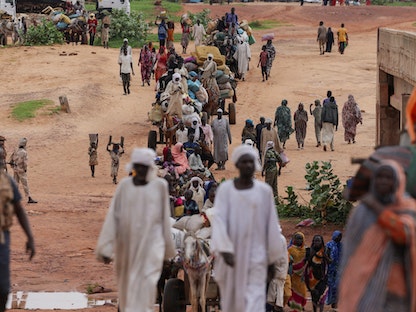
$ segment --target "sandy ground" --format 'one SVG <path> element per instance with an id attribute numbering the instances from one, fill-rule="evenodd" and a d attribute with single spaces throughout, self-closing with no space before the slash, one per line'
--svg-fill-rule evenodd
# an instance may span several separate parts
<path id="1" fill-rule="evenodd" d="M 18 225 L 12 228 L 12 278 L 13 290 L 38 291 L 85 291 L 86 285 L 95 283 L 117 290 L 112 266 L 98 263 L 94 256 L 95 243 L 115 187 L 110 181 L 110 157 L 104 149 L 109 135 L 125 137 L 126 154 L 121 161 L 121 174 L 133 147 L 147 145 L 147 133 L 153 127 L 147 120 L 147 113 L 154 98 L 154 83 L 149 87 L 141 87 L 140 70 L 135 66 L 136 75 L 133 79 L 131 96 L 123 96 L 118 74 L 117 49 L 106 50 L 99 47 L 62 45 L 50 47 L 12 47 L 0 49 L 3 81 L 0 85 L 0 134 L 7 137 L 6 147 L 10 152 L 22 137 L 28 137 L 29 169 L 28 173 L 32 196 L 40 203 L 26 206 L 36 241 L 37 256 L 29 263 L 24 252 L 24 236 Z M 287 99 L 293 114 L 299 102 L 305 103 L 307 107 L 317 98 L 322 100 L 331 88 L 341 109 L 349 94 L 353 94 L 363 111 L 363 125 L 358 127 L 357 144 L 347 145 L 343 140 L 343 129 L 341 125 L 335 137 L 335 152 L 325 152 L 315 147 L 313 120 L 309 120 L 305 150 L 298 151 L 294 134 L 287 144 L 287 153 L 291 161 L 279 179 L 279 192 L 283 195 L 285 186 L 292 185 L 299 192 L 301 200 L 307 200 L 309 194 L 305 190 L 305 163 L 315 160 L 331 161 L 335 172 L 343 181 L 353 175 L 357 167 L 350 165 L 350 157 L 367 157 L 375 146 L 376 59 L 377 28 L 381 26 L 414 31 L 415 8 L 361 7 L 325 7 L 307 4 L 303 7 L 293 4 L 236 4 L 236 11 L 240 18 L 249 20 L 276 19 L 288 25 L 276 29 L 253 33 L 259 41 L 252 46 L 252 59 L 246 80 L 238 85 L 237 124 L 232 126 L 233 143 L 231 150 L 238 144 L 245 119 L 251 118 L 257 123 L 260 116 L 273 118 L 275 110 L 283 98 Z M 45 109 L 35 118 L 21 123 L 10 117 L 12 104 L 22 101 L 46 98 L 58 103 L 59 95 L 67 95 L 73 113 L 50 114 Z M 316 30 L 320 19 L 336 30 L 342 21 L 349 31 L 349 45 L 344 55 L 335 52 L 321 56 L 316 41 Z M 276 33 L 277 58 L 269 82 L 261 82 L 261 71 L 256 66 L 261 46 L 261 33 Z M 99 160 L 95 179 L 90 178 L 87 150 L 89 133 L 100 133 Z M 184 11 L 199 11 L 206 7 L 212 10 L 212 16 L 218 16 L 229 10 L 229 6 L 185 5 Z M 327 240 L 336 226 L 306 230 L 308 244 L 314 233 L 322 233 Z M 233 177 L 236 173 L 230 162 L 226 171 L 216 175 L 217 180 Z M 283 231 L 288 236 L 296 230 L 293 222 L 283 221 Z M 73 56 L 58 56 L 62 51 L 78 53 Z M 114 307 L 101 307 L 98 311 L 115 311 Z M 134 49 L 134 59 L 137 64 L 139 51 Z"/>

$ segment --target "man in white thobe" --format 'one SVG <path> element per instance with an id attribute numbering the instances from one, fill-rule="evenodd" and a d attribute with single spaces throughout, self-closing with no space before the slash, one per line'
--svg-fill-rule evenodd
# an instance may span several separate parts
<path id="1" fill-rule="evenodd" d="M 155 154 L 153 150 L 145 148 L 137 148 L 133 150 L 128 171 L 132 173 L 131 177 L 124 178 L 119 184 L 116 191 L 99 237 L 96 251 L 97 259 L 108 264 L 114 257 L 118 282 L 119 308 L 120 312 L 153 312 L 156 294 L 156 286 L 161 274 L 163 264 L 163 260 L 174 256 L 175 252 L 171 235 L 169 195 L 167 181 L 156 176 L 157 169 L 154 163 Z"/>
<path id="2" fill-rule="evenodd" d="M 223 111 L 220 107 L 217 111 L 217 118 L 213 120 L 211 126 L 213 134 L 214 144 L 214 160 L 217 164 L 218 168 L 215 170 L 225 170 L 225 163 L 228 159 L 228 143 L 231 144 L 232 140 L 230 128 L 228 120 L 223 118 Z"/>
<path id="3" fill-rule="evenodd" d="M 193 32 L 192 36 L 194 39 L 194 41 L 195 47 L 203 44 L 203 39 L 206 34 L 205 30 L 203 25 L 200 24 L 200 20 L 197 20 L 196 23 L 197 24 L 193 26 Z"/>
<path id="4" fill-rule="evenodd" d="M 233 56 L 236 61 L 237 59 L 238 67 L 238 73 L 243 81 L 245 80 L 245 73 L 248 71 L 249 67 L 249 62 L 251 58 L 251 51 L 248 42 L 242 39 L 241 38 L 237 46 L 237 49 Z"/>
<path id="5" fill-rule="evenodd" d="M 254 171 L 262 169 L 257 160 L 258 154 L 255 149 L 247 145 L 241 145 L 234 150 L 232 159 L 241 174 L 238 178 L 221 183 L 216 193 L 214 216 L 212 226 L 212 235 L 211 248 L 216 257 L 214 271 L 214 277 L 220 287 L 222 311 L 231 312 L 256 312 L 265 310 L 266 300 L 266 280 L 273 277 L 274 263 L 283 257 L 287 257 L 287 253 L 280 237 L 279 223 L 276 211 L 271 187 L 263 182 L 254 179 Z"/>

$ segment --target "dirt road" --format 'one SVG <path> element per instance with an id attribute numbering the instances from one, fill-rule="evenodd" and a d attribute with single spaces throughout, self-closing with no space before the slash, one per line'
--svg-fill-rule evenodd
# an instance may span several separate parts
<path id="1" fill-rule="evenodd" d="M 123 97 L 118 75 L 117 49 L 106 50 L 99 47 L 62 45 L 50 47 L 13 47 L 0 49 L 3 81 L 0 85 L 0 134 L 7 137 L 6 147 L 10 152 L 22 137 L 28 137 L 29 169 L 29 182 L 33 196 L 39 203 L 35 205 L 26 205 L 36 240 L 37 254 L 30 264 L 24 252 L 24 238 L 19 226 L 14 226 L 12 232 L 12 276 L 13 290 L 38 291 L 85 291 L 88 284 L 97 284 L 117 290 L 112 266 L 99 264 L 93 254 L 98 234 L 115 188 L 110 179 L 110 157 L 104 149 L 109 135 L 125 137 L 127 154 L 122 157 L 121 173 L 133 146 L 147 146 L 147 134 L 151 126 L 147 119 L 147 113 L 154 98 L 154 83 L 149 87 L 141 87 L 139 68 L 135 68 L 131 95 Z M 353 94 L 363 111 L 363 125 L 358 127 L 357 144 L 347 145 L 343 140 L 343 129 L 341 125 L 335 137 L 335 152 L 325 152 L 315 147 L 312 116 L 309 121 L 305 150 L 297 150 L 294 134 L 287 144 L 287 153 L 291 161 L 279 179 L 279 191 L 282 195 L 286 186 L 292 185 L 306 201 L 307 196 L 304 163 L 316 160 L 332 161 L 335 173 L 344 181 L 354 173 L 357 167 L 350 165 L 350 157 L 367 157 L 374 147 L 375 133 L 376 71 L 376 51 L 377 27 L 384 26 L 414 31 L 413 23 L 416 10 L 412 8 L 366 7 L 325 7 L 307 4 L 303 7 L 293 4 L 236 4 L 236 11 L 240 19 L 257 20 L 275 19 L 284 22 L 286 26 L 254 33 L 259 42 L 252 46 L 252 59 L 246 81 L 238 84 L 237 124 L 232 127 L 233 147 L 238 144 L 245 119 L 251 118 L 257 123 L 260 116 L 273 118 L 275 109 L 286 98 L 293 113 L 301 101 L 308 107 L 317 98 L 323 100 L 327 90 L 332 90 L 339 106 L 346 102 L 348 94 Z M 11 105 L 21 101 L 46 98 L 58 102 L 59 95 L 67 95 L 73 113 L 50 114 L 45 111 L 32 120 L 17 122 L 10 117 Z M 344 55 L 335 52 L 321 56 L 316 39 L 316 29 L 321 19 L 335 31 L 343 21 L 349 31 L 349 45 Z M 261 72 L 256 66 L 261 46 L 261 34 L 274 31 L 276 35 L 277 57 L 269 81 L 261 83 Z M 100 133 L 98 157 L 99 161 L 95 179 L 90 177 L 87 154 L 89 133 Z M 206 7 L 212 10 L 212 16 L 218 16 L 229 10 L 228 6 L 185 5 L 184 11 L 199 11 Z M 327 240 L 335 227 L 307 229 L 307 244 L 312 238 L 312 233 L 322 233 Z M 230 162 L 226 170 L 217 175 L 217 179 L 233 177 L 236 173 Z M 284 234 L 289 235 L 295 231 L 293 222 L 283 222 Z M 77 53 L 72 56 L 58 56 L 63 51 Z M 136 65 L 140 51 L 133 50 Z M 98 311 L 115 311 L 115 308 L 107 307 Z"/>

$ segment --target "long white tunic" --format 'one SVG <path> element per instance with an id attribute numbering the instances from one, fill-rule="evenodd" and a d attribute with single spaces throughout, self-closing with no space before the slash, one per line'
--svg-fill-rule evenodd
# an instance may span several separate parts
<path id="1" fill-rule="evenodd" d="M 228 120 L 223 118 L 219 119 L 218 118 L 213 120 L 211 126 L 213 134 L 214 142 L 214 155 L 213 155 L 215 162 L 224 161 L 228 160 L 228 144 L 231 140 L 231 134 Z"/>
<path id="2" fill-rule="evenodd" d="M 103 257 L 115 258 L 115 267 L 118 279 L 119 306 L 121 312 L 153 312 L 156 292 L 156 286 L 162 270 L 163 260 L 174 256 L 175 252 L 170 229 L 170 210 L 167 181 L 159 178 L 155 178 L 143 186 L 135 186 L 131 177 L 124 179 L 119 183 L 99 237 L 96 253 L 99 260 L 103 260 Z"/>
<path id="3" fill-rule="evenodd" d="M 194 42 L 195 46 L 198 46 L 202 44 L 203 38 L 204 37 L 206 33 L 203 25 L 202 24 L 198 25 L 197 24 L 193 26 L 193 34 Z"/>
<path id="4" fill-rule="evenodd" d="M 214 267 L 215 279 L 220 287 L 222 311 L 231 312 L 243 312 L 264 311 L 266 300 L 266 289 L 267 267 L 283 257 L 287 257 L 287 253 L 280 237 L 279 223 L 276 211 L 271 187 L 263 182 L 255 180 L 252 188 L 247 190 L 237 190 L 234 185 L 234 181 L 230 180 L 220 185 L 215 198 L 215 210 L 212 227 L 212 234 L 211 249 L 216 254 L 216 258 Z M 235 263 L 234 267 L 228 266 L 220 255 L 223 251 L 234 255 Z"/>
<path id="5" fill-rule="evenodd" d="M 234 55 L 234 59 L 236 59 L 238 63 L 238 70 L 239 74 L 244 74 L 248 71 L 249 65 L 249 60 L 251 57 L 251 51 L 248 43 L 247 42 L 243 42 L 243 43 L 238 44 L 237 49 Z"/>

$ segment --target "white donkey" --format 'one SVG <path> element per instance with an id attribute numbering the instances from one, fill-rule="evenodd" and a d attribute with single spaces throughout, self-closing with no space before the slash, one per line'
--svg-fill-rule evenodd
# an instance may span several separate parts
<path id="1" fill-rule="evenodd" d="M 206 312 L 206 294 L 211 272 L 211 266 L 212 258 L 209 253 L 209 247 L 206 241 L 200 238 L 197 238 L 193 232 L 187 232 L 184 238 L 184 269 L 188 275 L 190 286 L 190 291 L 192 310 L 194 312 L 198 312 L 198 305 L 201 305 L 201 312 Z"/>

